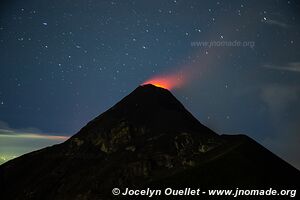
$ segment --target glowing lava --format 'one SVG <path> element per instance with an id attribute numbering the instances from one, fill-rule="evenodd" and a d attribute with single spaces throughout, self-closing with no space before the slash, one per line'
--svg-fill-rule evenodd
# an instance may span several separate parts
<path id="1" fill-rule="evenodd" d="M 182 75 L 174 74 L 170 75 L 162 76 L 157 76 L 150 79 L 144 82 L 142 85 L 150 84 L 154 85 L 158 87 L 164 88 L 170 90 L 176 88 L 178 88 L 184 84 L 184 80 Z"/>

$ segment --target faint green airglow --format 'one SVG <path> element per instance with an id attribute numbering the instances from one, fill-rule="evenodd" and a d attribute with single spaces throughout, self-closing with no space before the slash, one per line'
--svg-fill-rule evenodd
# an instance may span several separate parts
<path id="1" fill-rule="evenodd" d="M 60 143 L 68 139 L 70 137 L 65 136 L 53 135 L 49 135 L 33 133 L 17 133 L 13 131 L 0 129 L 0 165 L 7 161 L 29 152 L 33 151 L 49 146 Z"/>
<path id="2" fill-rule="evenodd" d="M 0 139 L 1 137 L 20 138 L 24 138 L 35 139 L 39 139 L 56 140 L 65 140 L 69 138 L 70 137 L 65 136 L 49 135 L 36 134 L 30 133 L 24 133 L 20 134 L 0 134 Z"/>

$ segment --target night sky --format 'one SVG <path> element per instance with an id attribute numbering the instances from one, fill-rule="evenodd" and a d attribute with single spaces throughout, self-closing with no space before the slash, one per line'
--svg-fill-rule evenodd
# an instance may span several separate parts
<path id="1" fill-rule="evenodd" d="M 284 159 L 300 169 L 300 108 L 299 104 L 300 100 L 300 3 L 295 1 L 244 1 L 154 0 L 150 1 L 140 0 L 133 1 L 67 0 L 39 0 L 17 1 L 10 0 L 0 2 L 0 157 L 4 160 L 41 147 L 60 142 L 74 134 L 89 121 L 112 106 L 142 83 L 154 77 L 172 77 L 177 84 L 172 88 L 172 92 L 201 122 L 220 134 L 247 134 Z"/>

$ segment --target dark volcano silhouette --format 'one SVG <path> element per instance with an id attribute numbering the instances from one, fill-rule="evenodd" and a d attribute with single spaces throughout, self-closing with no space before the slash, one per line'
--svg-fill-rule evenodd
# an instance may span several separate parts
<path id="1" fill-rule="evenodd" d="M 244 187 L 252 189 L 264 188 L 293 189 L 299 189 L 300 172 L 245 135 L 219 135 L 203 125 L 187 111 L 184 107 L 168 90 L 150 85 L 140 86 L 114 106 L 90 122 L 77 133 L 64 143 L 45 148 L 19 157 L 0 166 L 0 186 L 1 198 L 8 200 L 15 199 L 71 200 L 76 199 L 112 199 L 111 190 L 116 187 L 121 188 L 145 188 L 150 187 L 155 189 L 167 187 L 182 188 L 188 187 L 214 189 L 220 188 L 231 189 Z"/>

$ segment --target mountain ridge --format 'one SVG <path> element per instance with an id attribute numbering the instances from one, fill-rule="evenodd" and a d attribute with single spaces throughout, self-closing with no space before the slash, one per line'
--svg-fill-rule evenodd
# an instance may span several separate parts
<path id="1" fill-rule="evenodd" d="M 10 161 L 0 166 L 0 192 L 7 199 L 98 199 L 112 199 L 111 190 L 116 187 L 121 188 L 153 187 L 160 188 L 168 186 L 181 187 L 201 187 L 205 188 L 216 187 L 238 187 L 242 186 L 253 187 L 283 187 L 299 188 L 300 171 L 279 158 L 249 137 L 244 135 L 219 135 L 200 123 L 168 90 L 150 85 L 140 86 L 112 107 L 87 124 L 77 133 L 63 143 L 32 152 Z"/>

